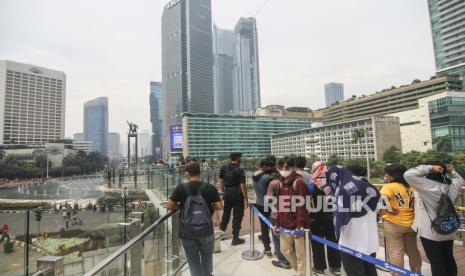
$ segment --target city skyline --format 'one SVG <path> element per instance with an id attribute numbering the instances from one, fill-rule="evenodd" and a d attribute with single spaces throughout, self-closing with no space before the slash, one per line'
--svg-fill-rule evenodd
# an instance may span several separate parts
<path id="1" fill-rule="evenodd" d="M 298 7 L 271 1 L 257 17 L 260 33 L 261 90 L 262 105 L 280 103 L 289 106 L 307 106 L 314 109 L 323 106 L 322 84 L 334 78 L 346 84 L 346 95 L 369 94 L 391 86 L 409 83 L 415 78 L 427 79 L 434 74 L 434 58 L 427 4 L 423 1 L 393 1 L 375 4 L 368 1 L 357 1 L 333 4 L 325 3 L 312 4 L 301 1 Z M 73 22 L 86 7 L 86 3 L 73 3 L 60 15 L 53 13 L 65 6 L 57 2 L 44 2 L 40 5 L 6 1 L 2 3 L 0 23 L 7 22 L 16 26 L 15 33 L 6 28 L 0 28 L 0 33 L 8 43 L 0 44 L 0 57 L 64 71 L 68 76 L 66 126 L 66 138 L 81 130 L 83 100 L 98 96 L 109 96 L 112 102 L 110 128 L 122 134 L 127 131 L 126 119 L 136 122 L 144 129 L 150 128 L 149 107 L 146 97 L 150 80 L 161 79 L 160 17 L 166 1 L 144 2 L 137 6 L 116 3 L 106 15 L 99 12 L 108 6 L 108 2 L 97 3 L 95 12 L 88 12 L 89 21 L 83 25 Z M 264 1 L 239 1 L 232 3 L 212 1 L 213 21 L 223 28 L 233 28 L 239 17 L 254 15 Z M 349 6 L 365 7 L 364 12 L 356 15 L 345 14 Z M 5 12 L 16 7 L 25 12 L 21 15 L 13 17 Z M 331 12 L 336 14 L 337 20 L 333 24 L 323 17 Z M 343 46 L 334 44 L 333 36 L 338 34 L 337 40 L 345 40 Z M 304 31 L 310 37 L 311 41 L 295 35 Z M 66 27 L 53 26 L 56 19 Z M 54 30 L 53 37 L 42 30 Z M 135 20 L 121 20 L 129 16 Z M 366 10 L 379 11 L 371 14 Z M 38 20 L 37 14 L 45 15 Z M 23 43 L 24 38 L 31 42 Z M 54 15 L 46 19 L 49 13 Z M 383 37 L 383 43 L 378 42 Z"/>

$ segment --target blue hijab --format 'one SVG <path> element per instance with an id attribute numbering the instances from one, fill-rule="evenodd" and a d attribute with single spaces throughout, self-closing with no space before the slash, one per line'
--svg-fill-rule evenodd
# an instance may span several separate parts
<path id="1" fill-rule="evenodd" d="M 339 238 L 341 227 L 348 224 L 352 218 L 364 217 L 367 213 L 367 210 L 359 203 L 366 201 L 366 207 L 374 211 L 376 210 L 380 197 L 378 189 L 363 178 L 354 175 L 346 168 L 339 166 L 331 166 L 326 173 L 327 183 L 322 189 L 329 187 L 336 198 L 337 202 L 337 208 L 335 212 L 335 228 L 337 237 Z M 342 208 L 351 210 L 349 212 L 342 210 Z M 355 198 L 351 201 L 351 197 Z"/>

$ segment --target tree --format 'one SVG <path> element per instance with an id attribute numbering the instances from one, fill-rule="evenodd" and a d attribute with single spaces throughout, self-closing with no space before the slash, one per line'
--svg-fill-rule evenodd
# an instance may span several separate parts
<path id="1" fill-rule="evenodd" d="M 400 150 L 395 147 L 396 146 L 391 146 L 390 148 L 386 150 L 383 156 L 383 158 L 384 162 L 389 163 L 399 163 L 401 159 L 401 154 Z"/>
<path id="2" fill-rule="evenodd" d="M 427 152 L 423 154 L 423 157 L 425 161 L 432 160 L 449 161 L 451 160 L 451 156 L 446 152 L 439 151 L 435 150 L 428 150 Z"/>
<path id="3" fill-rule="evenodd" d="M 422 153 L 417 151 L 410 151 L 410 152 L 403 154 L 402 153 L 401 162 L 402 164 L 409 168 L 417 166 L 423 163 L 424 162 L 424 158 Z"/>
<path id="4" fill-rule="evenodd" d="M 433 145 L 435 145 L 437 151 L 443 152 L 447 152 L 447 153 L 452 151 L 453 144 L 452 139 L 450 136 L 446 135 L 446 136 L 437 137 L 433 139 Z"/>
<path id="5" fill-rule="evenodd" d="M 412 84 L 416 84 L 421 83 L 421 80 L 419 79 L 414 79 L 412 82 Z"/>
<path id="6" fill-rule="evenodd" d="M 1 161 L 5 158 L 6 154 L 4 150 L 0 150 L 0 161 Z"/>
<path id="7" fill-rule="evenodd" d="M 352 141 L 353 144 L 356 144 L 360 142 L 361 138 L 365 137 L 365 130 L 361 128 L 359 129 L 355 129 L 353 134 L 352 137 L 353 140 Z"/>
<path id="8" fill-rule="evenodd" d="M 16 165 L 18 164 L 18 160 L 17 160 L 16 156 L 13 155 L 13 154 L 9 154 L 4 158 L 3 162 L 8 165 Z"/>
<path id="9" fill-rule="evenodd" d="M 328 165 L 343 165 L 344 161 L 344 159 L 335 153 L 331 154 L 327 161 Z"/>

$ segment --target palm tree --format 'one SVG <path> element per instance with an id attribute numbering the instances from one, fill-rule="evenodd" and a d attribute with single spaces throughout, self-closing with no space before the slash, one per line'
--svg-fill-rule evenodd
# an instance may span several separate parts
<path id="1" fill-rule="evenodd" d="M 433 143 L 436 147 L 437 151 L 444 152 L 451 152 L 453 147 L 453 145 L 452 138 L 448 135 L 445 136 L 437 137 L 433 139 Z"/>
<path id="2" fill-rule="evenodd" d="M 367 137 L 365 138 L 366 144 L 366 149 L 367 167 L 367 175 L 369 179 L 370 177 L 370 163 L 368 151 L 368 136 L 365 129 L 361 128 L 357 129 L 355 129 L 353 134 L 352 137 L 353 140 L 352 141 L 353 144 L 359 144 L 362 138 Z"/>

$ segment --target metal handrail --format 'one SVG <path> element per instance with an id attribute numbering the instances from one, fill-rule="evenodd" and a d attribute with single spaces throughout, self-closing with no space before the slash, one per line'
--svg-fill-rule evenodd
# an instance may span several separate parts
<path id="1" fill-rule="evenodd" d="M 97 274 L 113 261 L 131 249 L 135 246 L 146 237 L 161 226 L 162 226 L 164 222 L 179 210 L 172 211 L 170 209 L 167 213 L 135 237 L 108 256 L 94 267 L 84 274 L 84 276 L 92 276 Z"/>

